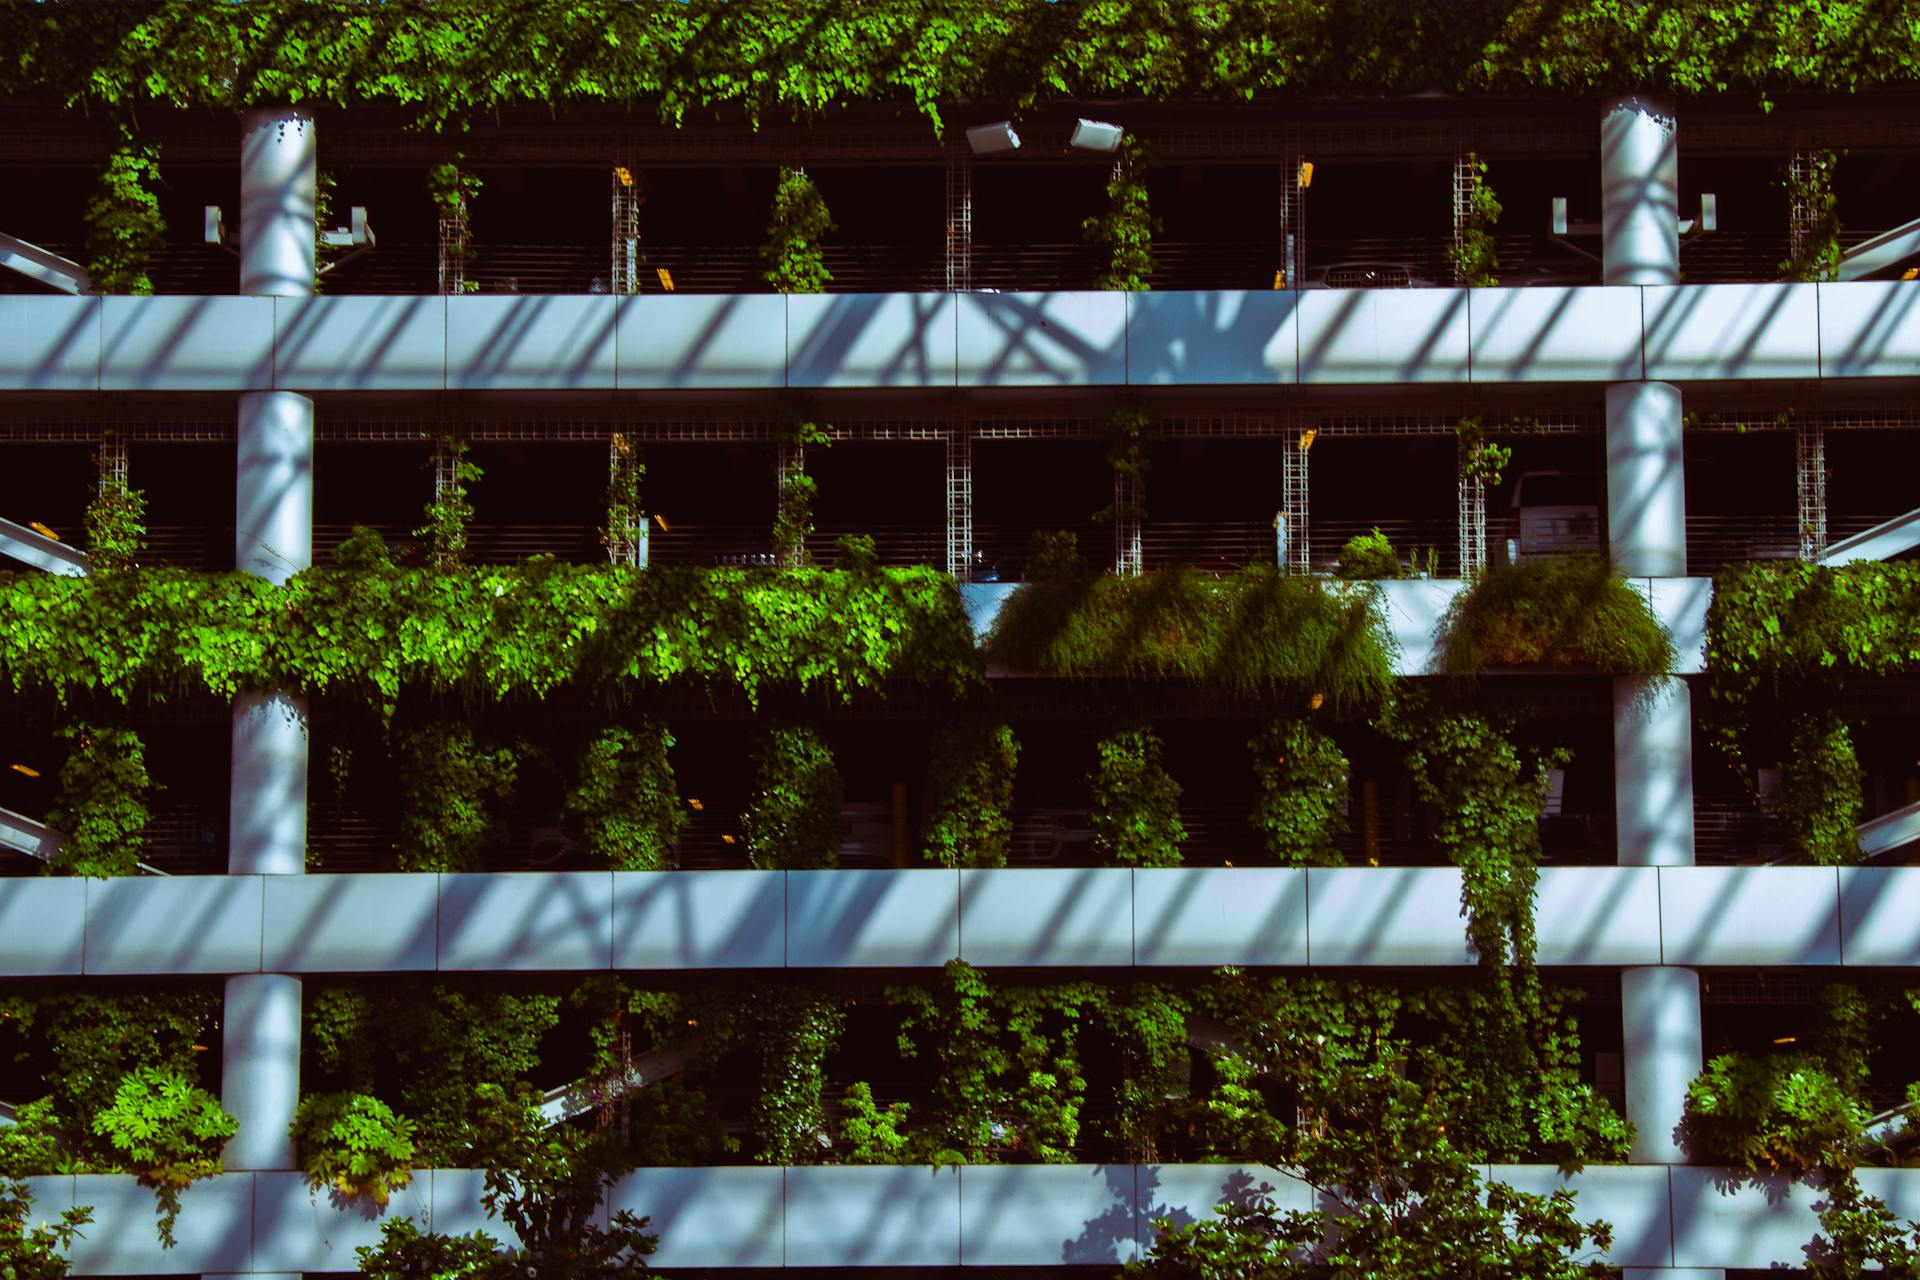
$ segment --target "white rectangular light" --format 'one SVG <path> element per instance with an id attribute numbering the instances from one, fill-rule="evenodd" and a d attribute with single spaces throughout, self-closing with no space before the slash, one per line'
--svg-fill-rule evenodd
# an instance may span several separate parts
<path id="1" fill-rule="evenodd" d="M 1002 121 L 968 128 L 965 133 L 968 144 L 974 154 L 990 154 L 1017 149 L 1021 144 L 1009 121 Z"/>
<path id="2" fill-rule="evenodd" d="M 1070 139 L 1070 146 L 1074 148 L 1109 153 L 1117 150 L 1123 137 L 1122 127 L 1113 124 L 1081 118 L 1077 121 Z"/>

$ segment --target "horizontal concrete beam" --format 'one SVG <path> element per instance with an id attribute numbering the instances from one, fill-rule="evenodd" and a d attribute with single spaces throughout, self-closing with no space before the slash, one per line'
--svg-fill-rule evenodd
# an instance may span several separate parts
<path id="1" fill-rule="evenodd" d="M 1288 291 L 658 295 L 636 296 L 0 297 L 0 390 L 584 391 L 693 389 L 1478 384 L 1920 376 L 1920 281 L 1859 283 Z"/>
<path id="2" fill-rule="evenodd" d="M 1192 868 L 1068 868 L 322 875 L 0 879 L 0 977 L 451 972 L 550 972 L 880 968 L 934 969 L 955 958 L 998 968 L 1457 967 L 1473 964 L 1460 911 L 1460 873 L 1452 868 Z M 1688 966 L 1889 967 L 1920 965 L 1920 867 L 1545 867 L 1536 896 L 1540 963 L 1555 966 Z"/>
<path id="3" fill-rule="evenodd" d="M 1220 1203 L 1269 1193 L 1282 1210 L 1312 1208 L 1309 1190 L 1272 1167 L 1254 1165 L 1120 1165 L 703 1167 L 638 1169 L 617 1183 L 601 1213 L 623 1210 L 650 1217 L 661 1242 L 653 1263 L 666 1268 L 869 1267 L 1102 1265 L 1124 1264 L 1151 1249 L 1155 1218 L 1207 1218 Z M 482 1207 L 479 1170 L 420 1170 L 385 1209 L 310 1189 L 300 1173 L 230 1173 L 196 1183 L 183 1194 L 175 1249 L 161 1250 L 155 1233 L 153 1192 L 126 1175 L 31 1178 L 32 1220 L 52 1219 L 70 1205 L 90 1206 L 95 1220 L 69 1254 L 78 1276 L 276 1272 L 341 1273 L 355 1270 L 355 1247 L 377 1243 L 384 1219 L 404 1216 L 445 1235 L 481 1230 L 508 1242 L 514 1235 Z M 1570 1176 L 1550 1166 L 1491 1166 L 1489 1176 L 1532 1193 L 1574 1190 L 1578 1216 L 1610 1222 L 1614 1240 L 1604 1259 L 1616 1267 L 1774 1268 L 1799 1266 L 1817 1227 L 1817 1187 L 1717 1168 L 1590 1165 Z M 1869 1169 L 1858 1174 L 1866 1191 L 1885 1200 L 1901 1219 L 1920 1216 L 1920 1169 Z"/>

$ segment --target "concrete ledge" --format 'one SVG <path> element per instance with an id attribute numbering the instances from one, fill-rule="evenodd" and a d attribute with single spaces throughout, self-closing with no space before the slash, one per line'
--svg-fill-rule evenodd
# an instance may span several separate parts
<path id="1" fill-rule="evenodd" d="M 626 297 L 521 295 L 285 298 L 0 296 L 0 390 L 560 390 L 824 387 L 974 387 L 1481 384 L 1920 376 L 1920 281 L 1817 284 L 1262 291 L 654 295 Z"/>
<path id="2" fill-rule="evenodd" d="M 1254 1165 L 841 1166 L 648 1168 L 634 1171 L 615 1186 L 602 1212 L 624 1209 L 649 1218 L 661 1238 L 657 1264 L 680 1267 L 835 1267 L 1116 1265 L 1149 1250 L 1158 1218 L 1184 1223 L 1210 1215 L 1219 1203 L 1269 1195 L 1282 1211 L 1313 1209 L 1313 1190 L 1272 1167 Z M 158 1247 L 153 1194 L 128 1175 L 30 1178 L 31 1220 L 52 1220 L 69 1205 L 91 1206 L 95 1221 L 71 1253 L 76 1276 L 277 1272 L 337 1273 L 353 1269 L 352 1247 L 374 1241 L 386 1216 L 406 1215 L 443 1234 L 483 1231 L 506 1242 L 513 1234 L 482 1207 L 480 1170 L 420 1170 L 386 1210 L 311 1192 L 299 1173 L 231 1173 L 198 1183 L 184 1194 L 176 1249 Z M 1615 1240 L 1605 1260 L 1615 1267 L 1798 1268 L 1817 1227 L 1818 1187 L 1718 1168 L 1592 1165 L 1570 1176 L 1550 1166 L 1490 1166 L 1488 1176 L 1531 1193 L 1574 1190 L 1578 1217 L 1611 1222 Z M 1861 1185 L 1904 1218 L 1920 1215 L 1920 1169 L 1865 1169 Z"/>

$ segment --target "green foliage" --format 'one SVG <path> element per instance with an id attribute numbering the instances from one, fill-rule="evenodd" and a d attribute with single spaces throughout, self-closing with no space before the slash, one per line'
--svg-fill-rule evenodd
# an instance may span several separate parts
<path id="1" fill-rule="evenodd" d="M 118 140 L 82 213 L 91 290 L 98 294 L 150 295 L 153 291 L 147 270 L 150 254 L 164 243 L 165 224 L 152 185 L 160 181 L 157 146 L 137 143 L 123 126 Z"/>
<path id="2" fill-rule="evenodd" d="M 424 508 L 424 524 L 412 532 L 414 537 L 426 539 L 433 564 L 442 571 L 456 568 L 464 562 L 469 529 L 475 514 L 467 488 L 483 478 L 483 469 L 468 460 L 470 445 L 453 430 L 445 430 L 435 436 L 436 493 Z M 439 479 L 439 464 L 444 457 L 449 467 L 446 484 Z"/>
<path id="3" fill-rule="evenodd" d="M 1346 581 L 1366 581 L 1401 578 L 1402 570 L 1398 555 L 1388 537 L 1376 526 L 1368 533 L 1355 535 L 1343 545 L 1336 564 L 1335 576 Z"/>
<path id="4" fill-rule="evenodd" d="M 412 1122 L 395 1114 L 383 1101 L 363 1093 L 339 1092 L 303 1097 L 291 1129 L 305 1173 L 314 1187 L 330 1186 L 347 1196 L 364 1196 L 385 1207 L 392 1193 L 411 1182 L 414 1151 Z"/>
<path id="5" fill-rule="evenodd" d="M 795 467 L 781 476 L 771 540 L 776 563 L 785 568 L 795 569 L 807 567 L 812 559 L 806 547 L 806 539 L 814 530 L 813 504 L 818 491 L 817 481 L 802 469 Z"/>
<path id="6" fill-rule="evenodd" d="M 754 755 L 755 790 L 741 820 L 749 857 L 754 866 L 765 869 L 813 869 L 837 865 L 843 788 L 831 749 L 815 731 L 801 727 L 778 727 L 767 731 Z"/>
<path id="7" fill-rule="evenodd" d="M 355 524 L 347 535 L 335 549 L 334 560 L 339 569 L 357 572 L 375 572 L 392 570 L 394 566 L 391 552 L 383 536 L 371 526 Z"/>
<path id="8" fill-rule="evenodd" d="M 1336 743 L 1304 719 L 1289 719 L 1270 724 L 1249 742 L 1258 791 L 1251 821 L 1269 857 L 1282 866 L 1337 866 L 1343 862 L 1332 842 L 1348 828 L 1342 812 L 1349 790 L 1349 763 Z"/>
<path id="9" fill-rule="evenodd" d="M 1010 1159 L 1050 1163 L 1070 1162 L 1080 1130 L 1086 1084 L 1078 1051 L 1085 1004 L 1098 998 L 1094 988 L 1084 985 L 993 988 L 979 970 L 957 960 L 948 963 L 943 985 L 888 988 L 888 1000 L 905 1009 L 898 1044 L 904 1058 L 931 1057 L 937 1071 L 929 1128 L 915 1157 L 935 1163 Z"/>
<path id="10" fill-rule="evenodd" d="M 1539 667 L 1596 669 L 1619 675 L 1655 676 L 1673 669 L 1673 644 L 1644 598 L 1595 555 L 1545 558 L 1491 569 L 1456 598 L 1442 623 L 1439 640 L 1446 670 L 1452 675 L 1473 675 L 1492 668 Z"/>
<path id="11" fill-rule="evenodd" d="M 1004 867 L 1012 834 L 1011 810 L 1019 746 L 1009 725 L 974 721 L 948 721 L 935 730 L 929 772 L 930 809 L 922 839 L 922 856 L 927 862 L 946 867 Z"/>
<path id="12" fill-rule="evenodd" d="M 899 681 L 965 692 L 981 678 L 971 630 L 951 578 L 929 568 L 887 569 L 876 575 L 817 570 L 783 572 L 654 568 L 644 572 L 534 562 L 512 567 L 456 570 L 305 571 L 280 588 L 250 574 L 157 569 L 77 578 L 0 573 L 0 684 L 49 692 L 61 703 L 88 692 L 122 701 L 197 692 L 230 699 L 241 688 L 278 688 L 362 697 L 390 715 L 404 684 L 428 693 L 458 693 L 471 698 L 543 697 L 565 686 L 610 698 L 652 685 L 733 686 L 755 701 L 768 685 L 845 698 Z"/>
<path id="13" fill-rule="evenodd" d="M 667 867 L 672 847 L 688 818 L 678 795 L 668 752 L 674 741 L 664 725 L 645 720 L 634 729 L 615 726 L 602 731 L 588 745 L 581 757 L 577 783 L 565 800 L 565 811 L 584 817 L 586 850 L 618 870 L 661 870 Z"/>
<path id="14" fill-rule="evenodd" d="M 534 1092 L 485 1083 L 476 1089 L 479 1117 L 479 1155 L 486 1172 L 482 1205 L 511 1229 L 520 1243 L 509 1248 L 480 1231 L 462 1238 L 421 1232 L 407 1219 L 391 1219 L 383 1225 L 381 1244 L 357 1249 L 361 1273 L 371 1280 L 413 1280 L 419 1276 L 514 1280 L 544 1275 L 576 1280 L 628 1280 L 653 1274 L 645 1261 L 657 1248 L 658 1236 L 645 1230 L 649 1221 L 626 1211 L 615 1212 L 607 1226 L 599 1224 L 600 1206 L 610 1187 L 632 1166 L 612 1132 L 591 1133 L 565 1125 L 549 1126 L 542 1121 Z"/>
<path id="15" fill-rule="evenodd" d="M 465 721 L 442 721 L 396 731 L 395 761 L 402 799 L 395 847 L 401 871 L 457 872 L 479 870 L 479 853 L 498 826 L 488 807 L 488 800 L 509 796 L 517 776 L 517 760 L 510 748 L 482 748 Z"/>
<path id="16" fill-rule="evenodd" d="M 1151 240 L 1161 226 L 1151 213 L 1144 171 L 1150 161 L 1144 147 L 1130 135 L 1123 139 L 1106 188 L 1110 208 L 1103 214 L 1083 220 L 1082 230 L 1086 239 L 1107 251 L 1108 259 L 1094 286 L 1099 290 L 1145 291 L 1151 288 L 1147 278 L 1156 270 Z"/>
<path id="17" fill-rule="evenodd" d="M 1478 416 L 1460 418 L 1455 425 L 1456 442 L 1461 470 L 1468 479 L 1478 481 L 1489 489 L 1499 485 L 1512 458 L 1512 448 L 1496 443 L 1490 438 L 1488 424 Z M 1525 425 L 1508 420 L 1507 426 Z M 1536 427 L 1538 420 L 1530 420 Z"/>
<path id="18" fill-rule="evenodd" d="M 781 167 L 767 237 L 761 249 L 767 283 L 780 293 L 823 293 L 833 278 L 825 265 L 821 244 L 825 236 L 836 229 L 823 198 L 803 169 Z"/>
<path id="19" fill-rule="evenodd" d="M 627 432 L 615 432 L 611 437 L 611 449 L 619 460 L 618 465 L 610 466 L 606 503 L 606 522 L 600 531 L 602 545 L 611 552 L 644 534 L 648 517 L 641 500 L 641 488 L 646 469 L 632 434 Z"/>
<path id="20" fill-rule="evenodd" d="M 1702 1160 L 1758 1170 L 1783 1170 L 1797 1173 L 1834 1165 L 1847 1167 L 1868 1115 L 1849 1083 L 1840 1082 L 1819 1058 L 1800 1054 L 1783 1054 L 1761 1058 L 1735 1053 L 1716 1056 L 1689 1086 L 1683 1132 L 1690 1153 Z"/>
<path id="21" fill-rule="evenodd" d="M 84 517 L 89 571 L 97 573 L 133 569 L 146 547 L 146 499 L 143 491 L 131 488 L 123 478 L 103 475 L 95 496 L 89 504 Z"/>
<path id="22" fill-rule="evenodd" d="M 221 1173 L 221 1145 L 238 1131 L 237 1121 L 222 1108 L 217 1098 L 178 1072 L 142 1065 L 121 1078 L 111 1106 L 93 1117 L 92 1127 L 121 1154 L 143 1184 L 156 1188 L 159 1235 L 164 1248 L 175 1244 L 172 1228 L 178 1217 L 181 1191 L 194 1181 Z"/>
<path id="23" fill-rule="evenodd" d="M 877 546 L 871 535 L 857 534 L 840 535 L 835 542 L 835 566 L 848 573 L 862 575 L 873 575 L 878 573 L 880 566 Z"/>
<path id="24" fill-rule="evenodd" d="M 1799 854 L 1816 865 L 1847 865 L 1862 860 L 1857 831 L 1863 812 L 1864 779 L 1846 723 L 1833 710 L 1824 714 L 1812 713 L 1796 719 L 1785 760 L 1778 804 L 1789 836 Z"/>
<path id="25" fill-rule="evenodd" d="M 1886 1280 L 1916 1280 L 1920 1275 L 1920 1223 L 1901 1221 L 1882 1200 L 1864 1193 L 1851 1170 L 1830 1170 L 1824 1176 L 1825 1199 L 1816 1203 L 1821 1229 L 1807 1248 L 1807 1274 L 1815 1280 L 1861 1280 L 1870 1274 Z"/>
<path id="26" fill-rule="evenodd" d="M 1804 243 L 1778 266 L 1786 279 L 1805 282 L 1836 280 L 1841 255 L 1840 236 L 1841 228 L 1833 182 L 1839 156 L 1833 150 L 1824 150 L 1811 155 L 1805 173 L 1796 176 L 1790 165 L 1782 174 L 1778 184 L 1787 193 L 1790 205 L 1804 207 L 1807 212 L 1807 235 Z"/>
<path id="27" fill-rule="evenodd" d="M 907 1102 L 893 1102 L 884 1111 L 875 1103 L 870 1086 L 863 1081 L 852 1084 L 843 1096 L 844 1115 L 841 1122 L 839 1140 L 842 1145 L 840 1156 L 842 1163 L 864 1165 L 907 1163 L 910 1139 L 904 1131 L 910 1109 Z"/>
<path id="28" fill-rule="evenodd" d="M 1257 95 L 1526 92 L 1581 96 L 1616 91 L 1764 95 L 1906 87 L 1920 75 L 1920 35 L 1874 6 L 1836 6 L 1820 0 L 1759 0 L 1733 22 L 1714 0 L 1648 5 L 1610 0 L 1541 14 L 1531 6 L 1435 6 L 1431 0 L 1397 0 L 1364 9 L 1261 4 L 1172 6 L 1129 0 L 1080 5 L 965 0 L 929 11 L 920 0 L 817 0 L 773 6 L 741 6 L 710 0 L 655 6 L 600 0 L 532 0 L 501 21 L 495 6 L 466 2 L 415 8 L 330 1 L 256 0 L 242 7 L 160 0 L 141 5 L 48 6 L 9 0 L 4 13 L 12 50 L 0 72 L 0 93 L 84 103 L 231 108 L 258 103 L 368 103 L 399 107 L 427 126 L 477 120 L 509 105 L 647 104 L 669 123 L 693 114 L 810 115 L 851 103 L 876 101 L 916 109 L 939 127 L 943 103 L 1005 100 L 1018 108 L 1058 99 L 1253 98 Z"/>
<path id="29" fill-rule="evenodd" d="M 1182 566 L 1133 577 L 1069 575 L 1062 564 L 1030 566 L 1029 579 L 1004 604 L 986 644 L 989 658 L 1004 666 L 1070 677 L 1177 678 L 1218 686 L 1240 695 L 1320 695 L 1337 710 L 1376 706 L 1392 687 L 1391 644 L 1371 592 L 1307 578 L 1283 576 L 1271 567 L 1250 568 L 1216 578 Z"/>
<path id="30" fill-rule="evenodd" d="M 1153 867 L 1179 866 L 1181 859 L 1179 847 L 1187 835 L 1179 817 L 1180 787 L 1161 765 L 1162 742 L 1149 727 L 1139 726 L 1120 730 L 1096 744 L 1096 764 L 1090 779 L 1092 799 L 1089 819 L 1093 849 L 1112 864 Z"/>
<path id="31" fill-rule="evenodd" d="M 480 177 L 462 166 L 462 158 L 457 157 L 428 168 L 426 183 L 429 196 L 437 209 L 446 210 L 464 209 L 469 207 L 485 184 Z"/>
<path id="32" fill-rule="evenodd" d="M 1117 1053 L 1122 1073 L 1112 1114 L 1101 1130 L 1128 1160 L 1151 1163 L 1159 1158 L 1162 1131 L 1172 1122 L 1175 1109 L 1186 1099 L 1191 1068 L 1188 1019 L 1192 1009 L 1191 1000 L 1160 984 L 1139 983 L 1111 990 L 1087 987 L 1082 998 Z"/>
<path id="33" fill-rule="evenodd" d="M 70 1274 L 66 1256 L 75 1240 L 85 1237 L 82 1229 L 93 1221 L 90 1207 L 66 1207 L 57 1221 L 35 1221 L 25 1178 L 34 1172 L 31 1162 L 19 1159 L 16 1152 L 24 1137 L 31 1136 L 31 1105 L 20 1109 L 15 1124 L 0 1128 L 0 1280 L 63 1280 Z"/>
<path id="34" fill-rule="evenodd" d="M 47 821 L 64 836 L 48 867 L 51 873 L 104 878 L 137 874 L 144 842 L 143 833 L 151 817 L 148 800 L 156 788 L 148 775 L 141 738 L 130 728 L 76 724 L 61 729 L 56 736 L 72 744 L 59 772 L 59 784 Z"/>
<path id="35" fill-rule="evenodd" d="M 1476 155 L 1470 154 L 1465 161 L 1471 176 L 1471 187 L 1466 220 L 1454 244 L 1448 246 L 1447 255 L 1459 281 L 1469 287 L 1490 287 L 1498 285 L 1499 262 L 1493 228 L 1499 220 L 1504 209 L 1486 179 L 1487 165 Z"/>

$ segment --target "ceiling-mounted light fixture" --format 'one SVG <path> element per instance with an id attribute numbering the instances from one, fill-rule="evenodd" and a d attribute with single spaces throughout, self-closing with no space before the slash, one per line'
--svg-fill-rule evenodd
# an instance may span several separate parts
<path id="1" fill-rule="evenodd" d="M 1124 132 L 1121 127 L 1113 124 L 1082 118 L 1078 120 L 1068 143 L 1073 148 L 1111 154 L 1119 148 Z"/>
<path id="2" fill-rule="evenodd" d="M 1008 120 L 972 127 L 965 131 L 966 140 L 972 152 L 977 155 L 991 154 L 1019 149 L 1020 140 Z"/>

